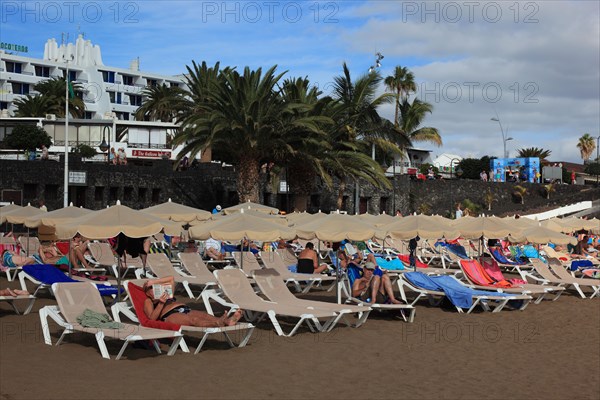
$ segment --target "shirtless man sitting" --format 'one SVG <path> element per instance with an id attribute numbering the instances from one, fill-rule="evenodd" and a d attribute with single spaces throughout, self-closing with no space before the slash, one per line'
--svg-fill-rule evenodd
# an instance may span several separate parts
<path id="1" fill-rule="evenodd" d="M 327 264 L 323 264 L 319 265 L 317 252 L 314 250 L 314 246 L 312 242 L 308 242 L 305 247 L 305 249 L 300 252 L 298 256 L 298 260 L 297 273 L 315 273 L 317 274 L 327 270 L 328 266 Z"/>
<path id="2" fill-rule="evenodd" d="M 352 289 L 352 296 L 365 301 L 368 303 L 384 304 L 388 303 L 395 304 L 404 304 L 395 298 L 389 276 L 386 274 L 380 273 L 376 273 L 376 267 L 374 263 L 367 261 L 363 267 L 363 276 L 354 281 Z"/>

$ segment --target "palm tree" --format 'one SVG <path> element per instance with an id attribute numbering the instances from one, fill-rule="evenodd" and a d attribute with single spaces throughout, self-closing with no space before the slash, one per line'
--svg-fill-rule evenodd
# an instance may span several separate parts
<path id="1" fill-rule="evenodd" d="M 172 122 L 183 109 L 184 105 L 184 97 L 186 92 L 177 86 L 168 86 L 163 84 L 161 85 L 147 87 L 142 91 L 142 95 L 145 100 L 143 104 L 136 110 L 135 116 L 136 120 Z"/>
<path id="2" fill-rule="evenodd" d="M 322 155 L 322 160 L 328 171 L 339 179 L 340 183 L 337 202 L 337 207 L 341 208 L 348 178 L 363 179 L 377 187 L 392 188 L 379 164 L 367 155 L 370 146 L 377 146 L 386 151 L 393 149 L 400 151 L 399 147 L 385 137 L 390 133 L 386 124 L 377 112 L 377 108 L 381 105 L 393 101 L 393 96 L 388 93 L 377 96 L 376 92 L 382 76 L 375 72 L 360 77 L 353 83 L 347 64 L 343 63 L 343 74 L 334 78 L 333 98 L 334 102 L 328 110 L 335 124 L 329 132 L 329 142 L 332 149 Z M 402 132 L 394 130 L 400 138 Z M 386 134 L 381 133 L 388 130 Z"/>
<path id="3" fill-rule="evenodd" d="M 259 201 L 259 171 L 262 160 L 276 159 L 280 160 L 294 154 L 294 150 L 289 144 L 290 138 L 287 132 L 295 132 L 299 134 L 307 132 L 319 132 L 324 118 L 295 114 L 296 104 L 285 102 L 280 94 L 275 88 L 284 73 L 275 74 L 276 65 L 263 73 L 262 68 L 255 70 L 245 67 L 243 74 L 233 70 L 223 71 L 220 78 L 209 83 L 209 89 L 204 100 L 198 100 L 182 119 L 181 132 L 174 138 L 174 144 L 185 144 L 179 157 L 191 153 L 192 158 L 199 152 L 211 147 L 236 166 L 238 196 L 240 201 Z M 190 80 L 198 79 L 190 76 Z"/>
<path id="4" fill-rule="evenodd" d="M 396 66 L 393 75 L 387 76 L 384 81 L 387 90 L 395 94 L 395 110 L 394 125 L 397 129 L 399 126 L 399 113 L 401 101 L 406 100 L 411 92 L 416 92 L 416 86 L 413 73 L 409 71 L 406 67 Z"/>
<path id="5" fill-rule="evenodd" d="M 407 135 L 411 141 L 423 141 L 432 143 L 438 146 L 443 145 L 441 137 L 437 128 L 429 127 L 420 127 L 427 113 L 432 113 L 433 107 L 431 104 L 415 98 L 411 104 L 407 99 L 404 99 L 400 105 L 400 115 L 401 117 L 399 129 Z"/>
<path id="6" fill-rule="evenodd" d="M 577 146 L 579 148 L 581 156 L 585 163 L 587 163 L 590 157 L 596 148 L 596 144 L 595 140 L 589 133 L 585 133 L 581 138 L 580 136 Z"/>
<path id="7" fill-rule="evenodd" d="M 484 201 L 487 206 L 487 210 L 490 211 L 491 211 L 492 205 L 495 200 L 496 202 L 496 196 L 492 193 L 490 188 L 488 188 L 483 197 Z"/>
<path id="8" fill-rule="evenodd" d="M 520 199 L 520 203 L 523 204 L 524 204 L 524 196 L 528 193 L 527 188 L 524 187 L 519 185 L 515 185 L 514 188 L 515 191 L 513 193 L 514 196 Z"/>
<path id="9" fill-rule="evenodd" d="M 550 199 L 550 195 L 551 193 L 556 191 L 555 187 L 553 183 L 549 183 L 551 184 L 544 185 L 544 191 L 546 195 L 546 199 Z"/>
<path id="10" fill-rule="evenodd" d="M 38 95 L 48 98 L 50 106 L 48 114 L 55 114 L 60 117 L 65 117 L 66 93 L 66 82 L 65 78 L 54 77 L 40 82 L 34 86 L 34 90 L 40 93 Z M 77 95 L 73 97 L 69 97 L 69 114 L 74 117 L 83 117 L 85 110 L 85 105 L 82 99 L 78 96 L 82 91 L 81 85 L 77 83 L 72 83 L 73 91 Z"/>
<path id="11" fill-rule="evenodd" d="M 17 117 L 43 117 L 47 114 L 56 114 L 59 112 L 58 105 L 52 102 L 49 97 L 40 95 L 33 96 L 28 94 L 26 97 L 17 99 L 14 102 L 17 108 L 15 115 Z"/>
<path id="12" fill-rule="evenodd" d="M 546 163 L 547 159 L 551 155 L 552 151 L 540 148 L 534 147 L 529 148 L 518 149 L 518 157 L 525 158 L 536 157 L 540 159 L 540 163 Z"/>

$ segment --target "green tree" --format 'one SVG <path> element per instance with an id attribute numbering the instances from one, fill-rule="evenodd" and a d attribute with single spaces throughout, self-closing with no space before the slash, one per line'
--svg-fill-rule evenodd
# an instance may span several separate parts
<path id="1" fill-rule="evenodd" d="M 240 201 L 259 201 L 259 170 L 262 161 L 268 159 L 283 159 L 293 153 L 287 132 L 320 132 L 320 125 L 326 118 L 321 117 L 294 115 L 295 104 L 286 103 L 276 88 L 284 73 L 275 74 L 276 65 L 263 73 L 262 68 L 255 70 L 246 67 L 242 74 L 234 70 L 223 71 L 221 79 L 209 82 L 209 89 L 204 100 L 198 100 L 183 118 L 180 132 L 174 139 L 174 145 L 183 144 L 183 149 L 179 156 L 180 160 L 186 154 L 190 153 L 192 157 L 210 147 L 227 157 L 227 161 L 236 166 L 238 196 Z M 198 79 L 190 76 L 190 80 Z"/>
<path id="2" fill-rule="evenodd" d="M 406 134 L 411 141 L 428 142 L 438 146 L 443 144 L 441 136 L 437 128 L 431 127 L 420 127 L 427 114 L 430 114 L 433 110 L 433 106 L 429 103 L 422 101 L 417 98 L 411 103 L 405 98 L 400 105 L 400 118 L 399 129 Z"/>
<path id="3" fill-rule="evenodd" d="M 36 125 L 18 125 L 13 128 L 12 132 L 5 137 L 3 143 L 6 148 L 22 150 L 31 150 L 39 148 L 43 145 L 50 148 L 52 142 L 50 137 L 43 128 Z"/>
<path id="4" fill-rule="evenodd" d="M 142 95 L 145 100 L 142 105 L 136 111 L 135 116 L 136 120 L 172 122 L 185 107 L 185 91 L 177 86 L 169 86 L 164 84 L 160 85 L 147 87 L 142 91 Z"/>
<path id="5" fill-rule="evenodd" d="M 540 148 L 534 147 L 529 148 L 518 149 L 518 157 L 525 158 L 533 157 L 537 157 L 540 159 L 540 163 L 544 163 L 547 162 L 547 158 L 551 155 L 552 151 Z"/>
<path id="6" fill-rule="evenodd" d="M 15 117 L 45 117 L 46 114 L 57 114 L 58 110 L 58 105 L 52 103 L 49 97 L 38 95 L 35 96 L 29 95 L 22 97 L 13 101 L 16 108 Z"/>
<path id="7" fill-rule="evenodd" d="M 513 195 L 517 198 L 520 199 L 520 204 L 524 204 L 524 197 L 528 192 L 527 188 L 524 187 L 520 185 L 516 185 L 512 188 L 514 189 Z"/>
<path id="8" fill-rule="evenodd" d="M 581 157 L 584 161 L 584 163 L 587 163 L 590 157 L 596 148 L 596 143 L 595 138 L 590 135 L 589 133 L 585 133 L 582 137 L 580 137 L 576 147 L 580 150 Z"/>
<path id="9" fill-rule="evenodd" d="M 33 89 L 40 93 L 38 95 L 48 98 L 50 107 L 47 113 L 56 115 L 63 118 L 65 117 L 66 93 L 66 82 L 65 78 L 59 78 L 55 77 L 40 82 L 35 85 Z M 79 118 L 83 117 L 85 110 L 85 104 L 81 98 L 82 88 L 80 84 L 76 83 L 70 83 L 76 96 L 69 96 L 69 114 L 74 117 Z"/>
<path id="10" fill-rule="evenodd" d="M 550 199 L 550 194 L 556 191 L 555 186 L 553 183 L 548 184 L 544 185 L 544 194 L 545 192 L 546 199 Z"/>
<path id="11" fill-rule="evenodd" d="M 416 86 L 413 73 L 409 71 L 406 67 L 396 66 L 393 75 L 387 76 L 384 81 L 387 90 L 395 94 L 395 109 L 394 126 L 398 129 L 400 118 L 400 106 L 403 101 L 407 99 L 410 94 L 416 91 Z"/>
<path id="12" fill-rule="evenodd" d="M 353 82 L 347 64 L 343 63 L 343 74 L 334 78 L 333 97 L 334 101 L 328 111 L 334 123 L 333 128 L 329 130 L 329 142 L 332 148 L 324 154 L 322 159 L 325 167 L 331 174 L 339 179 L 340 183 L 336 207 L 341 209 L 345 190 L 349 179 L 363 179 L 377 187 L 392 188 L 380 165 L 368 155 L 369 147 L 376 146 L 385 152 L 392 150 L 401 151 L 396 144 L 386 138 L 394 133 L 389 131 L 392 125 L 383 121 L 376 109 L 381 105 L 393 101 L 393 96 L 388 93 L 377 95 L 377 89 L 382 77 L 376 72 L 361 76 Z M 399 142 L 403 132 L 395 130 Z M 387 131 L 384 136 L 381 131 Z"/>
<path id="13" fill-rule="evenodd" d="M 494 193 L 492 193 L 491 189 L 487 187 L 487 191 L 483 194 L 483 199 L 488 211 L 491 211 L 493 203 L 494 202 L 496 201 L 496 197 Z"/>

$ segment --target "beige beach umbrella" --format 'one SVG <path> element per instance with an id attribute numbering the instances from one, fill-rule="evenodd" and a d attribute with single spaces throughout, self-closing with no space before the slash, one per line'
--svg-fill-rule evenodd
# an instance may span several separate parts
<path id="1" fill-rule="evenodd" d="M 65 239 L 72 238 L 78 233 L 89 239 L 95 240 L 106 239 L 114 237 L 121 233 L 132 238 L 137 238 L 148 237 L 163 230 L 168 235 L 178 235 L 182 228 L 181 223 L 161 219 L 143 212 L 118 204 L 108 208 L 93 212 L 65 223 L 60 223 L 55 225 L 56 235 L 59 239 Z"/>
<path id="2" fill-rule="evenodd" d="M 179 222 L 189 223 L 197 221 L 204 221 L 210 219 L 212 214 L 207 211 L 191 207 L 181 204 L 172 202 L 170 198 L 167 202 L 140 210 L 146 213 L 163 219 L 167 219 Z"/>
<path id="3" fill-rule="evenodd" d="M 556 232 L 571 233 L 575 231 L 576 229 L 570 226 L 565 225 L 561 219 L 555 218 L 550 218 L 552 219 L 545 220 L 540 223 L 540 226 L 547 228 Z"/>
<path id="4" fill-rule="evenodd" d="M 324 213 L 319 210 L 318 212 L 313 214 L 305 212 L 301 213 L 295 213 L 289 214 L 285 216 L 288 221 L 289 226 L 297 226 L 311 222 L 327 216 L 328 214 Z"/>
<path id="5" fill-rule="evenodd" d="M 370 214 L 362 214 L 358 216 L 359 219 L 373 225 L 377 227 L 380 226 L 389 224 L 394 222 L 400 219 L 402 217 L 397 217 L 387 214 L 383 213 L 383 214 L 374 215 Z"/>
<path id="6" fill-rule="evenodd" d="M 533 219 L 525 217 L 516 218 L 514 217 L 506 217 L 502 219 L 506 224 L 519 230 L 523 230 L 525 229 L 532 228 L 540 226 L 540 221 L 536 219 Z"/>
<path id="7" fill-rule="evenodd" d="M 14 204 L 9 204 L 0 208 L 0 224 L 2 224 L 6 222 L 6 216 L 11 214 L 10 213 L 22 208 L 23 207 Z"/>
<path id="8" fill-rule="evenodd" d="M 7 222 L 13 224 L 23 224 L 27 218 L 46 213 L 46 212 L 39 209 L 28 204 L 27 206 L 19 208 L 2 215 L 2 222 Z"/>
<path id="9" fill-rule="evenodd" d="M 241 209 L 248 210 L 252 210 L 261 212 L 269 214 L 279 214 L 279 209 L 260 204 L 247 201 L 249 202 L 239 204 L 235 206 L 230 207 L 223 209 L 224 214 L 230 214 L 240 212 Z"/>
<path id="10" fill-rule="evenodd" d="M 458 231 L 451 225 L 449 221 L 440 216 L 439 218 L 423 215 L 409 215 L 389 224 L 380 227 L 381 230 L 385 231 L 385 234 L 393 239 L 409 240 L 418 236 L 422 239 L 439 239 L 443 237 L 449 239 L 453 239 L 459 236 Z"/>
<path id="11" fill-rule="evenodd" d="M 487 217 L 465 217 L 455 220 L 452 224 L 453 228 L 460 232 L 460 236 L 469 239 L 479 239 L 484 237 L 496 239 L 505 237 L 516 230 L 501 219 L 494 219 Z"/>
<path id="12" fill-rule="evenodd" d="M 29 228 L 37 228 L 43 225 L 49 227 L 53 227 L 58 223 L 67 223 L 72 220 L 88 214 L 94 211 L 85 208 L 75 207 L 73 205 L 49 212 L 39 214 L 25 219 L 24 221 L 24 225 Z"/>
<path id="13" fill-rule="evenodd" d="M 549 242 L 562 245 L 571 244 L 575 245 L 577 241 L 575 237 L 570 236 L 559 233 L 547 228 L 539 226 L 536 227 L 528 228 L 518 233 L 509 235 L 508 240 L 512 242 L 529 242 L 535 244 L 545 244 Z"/>
<path id="14" fill-rule="evenodd" d="M 309 240 L 316 238 L 323 241 L 329 241 L 338 242 L 344 240 L 363 241 L 371 239 L 374 237 L 383 238 L 383 232 L 372 225 L 359 219 L 358 217 L 348 215 L 335 213 L 326 215 L 317 219 L 296 226 L 296 231 L 299 238 Z"/>
<path id="15" fill-rule="evenodd" d="M 193 226 L 189 230 L 190 239 L 205 240 L 211 238 L 219 240 L 234 241 L 239 241 L 246 238 L 261 241 L 272 241 L 280 239 L 289 240 L 295 238 L 296 234 L 295 230 L 287 226 L 270 218 L 259 217 L 243 211 L 225 216 Z"/>
<path id="16" fill-rule="evenodd" d="M 573 218 L 566 218 L 561 220 L 563 226 L 573 228 L 573 231 L 590 230 L 598 227 L 598 222 L 596 221 L 579 218 L 571 217 Z"/>

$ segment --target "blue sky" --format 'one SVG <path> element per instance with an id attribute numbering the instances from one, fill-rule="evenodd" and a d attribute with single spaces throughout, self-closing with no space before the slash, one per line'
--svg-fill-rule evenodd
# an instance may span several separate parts
<path id="1" fill-rule="evenodd" d="M 137 56 L 144 71 L 173 75 L 183 73 L 192 60 L 232 66 L 269 67 L 276 64 L 290 76 L 306 76 L 326 92 L 345 61 L 356 78 L 374 63 L 376 51 L 384 55 L 380 72 L 387 77 L 396 65 L 407 66 L 415 75 L 419 88 L 417 96 L 433 104 L 434 110 L 424 125 L 438 127 L 445 143 L 440 149 L 425 143 L 415 143 L 416 147 L 432 149 L 434 156 L 446 152 L 463 156 L 502 155 L 502 139 L 499 124 L 489 119 L 498 115 L 509 136 L 508 149 L 514 156 L 516 149 L 535 146 L 552 150 L 551 159 L 580 162 L 577 140 L 584 133 L 600 136 L 600 3 L 592 1 L 448 2 L 388 1 L 74 1 L 2 1 L 0 41 L 28 45 L 30 57 L 42 57 L 45 40 L 54 37 L 60 42 L 62 32 L 69 33 L 69 41 L 73 42 L 79 31 L 101 48 L 104 64 L 124 68 Z M 381 108 L 383 116 L 393 119 L 393 106 Z"/>

